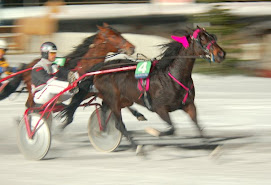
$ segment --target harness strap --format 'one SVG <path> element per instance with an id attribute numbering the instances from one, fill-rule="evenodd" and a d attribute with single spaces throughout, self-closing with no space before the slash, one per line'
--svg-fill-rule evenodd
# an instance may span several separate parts
<path id="1" fill-rule="evenodd" d="M 149 89 L 149 81 L 150 81 L 149 77 L 145 79 L 139 79 L 138 82 L 138 87 L 139 91 L 148 91 Z"/>
<path id="2" fill-rule="evenodd" d="M 206 48 L 207 48 L 209 51 L 211 46 L 213 46 L 211 45 L 215 43 L 215 40 L 213 40 L 210 42 L 209 43 Z"/>
<path id="3" fill-rule="evenodd" d="M 150 76 L 149 76 L 145 79 L 139 79 L 137 85 L 138 89 L 141 93 L 139 97 L 137 98 L 140 99 L 142 98 L 145 105 L 149 110 L 152 110 L 152 101 L 150 97 L 149 92 L 148 93 L 150 86 Z M 154 68 L 159 61 L 158 60 L 154 60 L 152 63 L 152 64 L 150 72 L 152 72 Z"/>
<path id="4" fill-rule="evenodd" d="M 143 92 L 141 91 L 145 92 L 143 91 L 147 91 L 149 90 L 150 82 L 150 76 L 149 76 L 145 79 L 139 79 L 138 82 L 137 86 L 139 90 L 139 91 Z M 158 60 L 154 60 L 152 63 L 151 69 L 150 72 L 152 72 L 154 68 L 159 61 Z M 143 93 L 141 93 L 141 94 L 138 99 L 140 99 L 140 97 L 141 97 Z"/>
<path id="5" fill-rule="evenodd" d="M 188 97 L 189 92 L 189 88 L 184 85 L 179 81 L 169 72 L 168 71 L 168 75 L 176 82 L 181 86 L 187 91 L 183 100 L 182 102 L 184 105 Z"/>

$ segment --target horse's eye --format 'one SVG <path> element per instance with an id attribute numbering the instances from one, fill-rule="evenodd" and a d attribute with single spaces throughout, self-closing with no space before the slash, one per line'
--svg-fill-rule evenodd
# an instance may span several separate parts
<path id="1" fill-rule="evenodd" d="M 204 36 L 202 35 L 199 37 L 201 41 L 205 41 L 206 40 Z"/>

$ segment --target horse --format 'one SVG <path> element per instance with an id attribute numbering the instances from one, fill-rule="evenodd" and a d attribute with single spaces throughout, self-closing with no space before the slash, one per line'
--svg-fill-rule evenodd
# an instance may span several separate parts
<path id="1" fill-rule="evenodd" d="M 67 62 L 65 63 L 64 67 L 70 70 L 77 71 L 81 75 L 83 74 L 95 64 L 103 62 L 105 58 L 107 53 L 111 52 L 124 53 L 131 56 L 134 52 L 135 46 L 128 41 L 122 37 L 121 33 L 114 29 L 110 26 L 104 22 L 103 26 L 98 26 L 98 32 L 94 35 L 87 38 L 80 44 L 74 49 L 74 51 L 64 57 L 67 58 Z M 31 71 L 28 71 L 14 77 L 0 93 L 0 100 L 7 98 L 10 95 L 15 92 L 15 91 L 22 81 L 26 84 L 26 87 L 28 91 L 28 98 L 25 105 L 29 108 L 35 106 L 33 99 L 33 95 L 31 89 Z M 133 115 L 137 117 L 140 120 L 146 120 L 143 115 L 138 112 L 132 108 L 129 108 Z M 22 69 L 32 68 L 40 59 L 39 58 L 26 65 Z M 89 96 L 92 96 L 91 92 Z"/>
<path id="2" fill-rule="evenodd" d="M 98 90 L 98 96 L 103 100 L 102 115 L 110 108 L 116 117 L 116 128 L 130 141 L 133 148 L 136 148 L 136 144 L 125 128 L 121 113 L 121 109 L 125 107 L 130 106 L 134 103 L 147 107 L 150 111 L 155 112 L 168 124 L 168 128 L 162 131 L 153 128 L 149 130 L 150 134 L 157 136 L 173 135 L 176 131 L 168 113 L 177 110 L 183 110 L 188 114 L 196 126 L 201 137 L 204 137 L 203 131 L 197 120 L 197 114 L 196 107 L 194 103 L 195 93 L 195 88 L 191 75 L 196 58 L 204 58 L 219 63 L 225 59 L 226 52 L 218 45 L 216 40 L 215 35 L 210 34 L 203 28 L 197 27 L 197 29 L 192 30 L 182 37 L 172 36 L 175 41 L 170 42 L 166 44 L 161 45 L 164 51 L 161 55 L 159 60 L 152 62 L 152 68 L 148 78 L 149 82 L 149 90 L 145 93 L 141 92 L 138 88 L 138 81 L 135 77 L 135 71 L 128 71 L 98 75 L 85 80 L 82 84 L 78 93 L 73 97 L 71 102 L 66 109 L 62 111 L 63 116 L 73 116 L 74 106 L 78 105 L 78 101 L 81 101 L 80 96 L 85 94 L 84 89 L 89 85 L 94 84 Z M 134 65 L 128 60 L 117 60 L 104 64 L 100 64 L 93 67 L 90 71 L 106 69 L 117 64 L 123 66 Z M 145 94 L 148 97 L 149 107 L 144 98 Z"/>

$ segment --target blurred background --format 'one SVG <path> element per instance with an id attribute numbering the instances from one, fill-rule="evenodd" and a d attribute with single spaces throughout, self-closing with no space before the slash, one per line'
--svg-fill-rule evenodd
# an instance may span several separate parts
<path id="1" fill-rule="evenodd" d="M 211 65 L 207 62 L 202 60 L 197 60 L 197 66 L 196 64 L 193 72 L 209 74 L 239 74 L 252 75 L 266 77 L 271 77 L 270 53 L 271 45 L 271 2 L 267 1 L 231 0 L 111 0 L 78 0 L 80 1 L 70 0 L 0 0 L 0 38 L 4 39 L 8 42 L 9 48 L 8 54 L 29 54 L 38 53 L 40 44 L 45 41 L 49 40 L 56 43 L 61 54 L 65 54 L 69 52 L 84 39 L 97 31 L 96 25 L 102 25 L 104 21 L 124 34 L 125 38 L 132 42 L 137 48 L 136 52 L 142 53 L 151 58 L 155 57 L 161 52 L 154 46 L 169 41 L 170 36 L 175 30 L 180 29 L 193 28 L 197 25 L 204 27 L 210 32 L 216 34 L 218 38 L 218 43 L 227 51 L 227 60 L 220 65 Z"/>
<path id="2" fill-rule="evenodd" d="M 271 77 L 271 1 L 199 0 L 64 0 L 55 1 L 37 0 L 0 0 L 0 39 L 5 39 L 9 47 L 7 59 L 12 66 L 22 62 L 29 63 L 40 56 L 39 50 L 42 43 L 46 41 L 53 41 L 58 46 L 58 54 L 63 56 L 69 53 L 86 38 L 98 31 L 97 25 L 102 26 L 104 21 L 120 32 L 124 37 L 136 46 L 136 53 L 142 53 L 151 59 L 162 53 L 157 45 L 169 42 L 172 34 L 183 34 L 175 30 L 194 28 L 198 25 L 205 28 L 209 32 L 217 35 L 218 43 L 227 53 L 226 60 L 219 64 L 214 64 L 198 59 L 194 68 L 193 77 L 196 89 L 196 103 L 199 121 L 208 137 L 204 139 L 198 137 L 195 127 L 186 113 L 182 111 L 171 112 L 171 116 L 177 127 L 177 134 L 173 137 L 156 138 L 146 135 L 143 130 L 148 127 L 164 129 L 166 125 L 155 113 L 149 112 L 146 108 L 136 105 L 137 109 L 147 117 L 148 121 L 139 123 L 129 112 L 124 110 L 122 114 L 128 130 L 135 133 L 139 142 L 146 143 L 145 149 L 148 155 L 143 158 L 136 156 L 124 138 L 117 152 L 107 153 L 98 152 L 90 145 L 87 133 L 88 119 L 94 110 L 94 106 L 78 110 L 75 116 L 74 123 L 67 127 L 63 133 L 57 136 L 53 134 L 52 145 L 47 159 L 42 161 L 26 161 L 16 145 L 17 125 L 25 110 L 26 93 L 19 96 L 14 93 L 8 98 L 0 102 L 1 127 L 0 132 L 0 174 L 1 184 L 8 185 L 26 184 L 31 185 L 44 184 L 87 185 L 91 184 L 100 185 L 110 184 L 127 185 L 162 185 L 166 184 L 175 185 L 183 184 L 192 185 L 202 184 L 231 185 L 271 185 L 271 166 L 270 156 L 271 150 L 271 129 L 270 125 L 271 115 L 271 93 L 270 79 L 261 77 Z M 56 124 L 61 121 L 56 119 Z"/>

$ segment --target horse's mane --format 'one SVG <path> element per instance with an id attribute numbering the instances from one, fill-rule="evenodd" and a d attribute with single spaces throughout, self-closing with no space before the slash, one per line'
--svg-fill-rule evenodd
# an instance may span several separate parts
<path id="1" fill-rule="evenodd" d="M 179 42 L 174 41 L 169 43 L 159 45 L 161 48 L 165 50 L 160 56 L 162 57 L 156 65 L 156 68 L 160 70 L 164 69 L 172 63 L 176 58 L 178 56 L 181 49 L 184 48 Z M 116 67 L 111 67 L 112 65 L 117 64 L 123 64 L 134 65 L 134 61 L 132 61 L 128 59 L 115 59 L 117 60 L 112 60 L 105 63 L 98 64 L 99 67 L 95 68 L 96 70 L 107 69 L 108 66 L 111 66 L 108 68 L 114 68 Z M 93 70 L 89 71 L 87 72 L 92 72 Z"/>
<path id="2" fill-rule="evenodd" d="M 156 65 L 157 68 L 159 69 L 163 69 L 170 65 L 176 58 L 179 54 L 180 50 L 184 48 L 183 45 L 178 42 L 174 41 L 171 42 L 165 44 L 159 45 L 158 45 L 164 52 L 160 55 L 158 56 L 161 57 L 161 58 L 157 64 Z M 189 35 L 189 34 L 187 30 L 176 30 L 175 32 L 174 30 L 174 35 L 177 34 L 185 35 L 187 38 Z"/>
<path id="3" fill-rule="evenodd" d="M 94 35 L 89 37 L 88 37 L 80 44 L 76 47 L 75 47 L 74 51 L 73 51 L 69 54 L 65 56 L 68 60 L 68 61 L 65 66 L 66 68 L 71 69 L 75 68 L 78 62 L 81 58 L 82 57 L 88 52 L 89 48 L 89 46 L 93 43 L 95 38 L 97 34 Z M 120 32 L 110 26 L 107 27 L 116 33 L 118 34 L 122 34 Z"/>
<path id="4" fill-rule="evenodd" d="M 66 67 L 69 69 L 73 69 L 77 64 L 78 60 L 79 60 L 86 54 L 89 49 L 89 46 L 93 43 L 96 36 L 96 33 L 95 35 L 88 37 L 80 44 L 76 47 L 75 48 L 71 53 L 65 56 L 68 60 L 68 61 L 65 66 Z"/>
<path id="5" fill-rule="evenodd" d="M 165 50 L 161 55 L 158 56 L 162 57 L 156 65 L 157 68 L 159 69 L 163 69 L 170 65 L 176 58 L 174 57 L 178 56 L 180 51 L 183 47 L 179 42 L 174 41 L 166 44 L 159 45 L 161 48 Z"/>
<path id="6" fill-rule="evenodd" d="M 119 31 L 108 25 L 107 28 L 108 28 L 117 34 L 121 34 Z"/>

